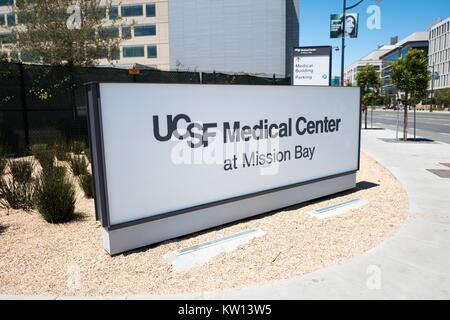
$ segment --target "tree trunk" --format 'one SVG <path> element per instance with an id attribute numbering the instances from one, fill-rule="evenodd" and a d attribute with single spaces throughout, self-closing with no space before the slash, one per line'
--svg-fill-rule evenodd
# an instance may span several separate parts
<path id="1" fill-rule="evenodd" d="M 407 133 L 408 125 L 408 92 L 405 92 L 405 97 L 404 114 L 404 129 L 403 136 L 404 134 L 403 140 L 406 141 L 407 141 L 407 137 L 408 131 Z"/>
<path id="2" fill-rule="evenodd" d="M 369 129 L 367 127 L 367 120 L 368 122 L 367 116 L 368 118 L 367 111 L 367 107 L 364 111 L 365 117 L 365 129 Z"/>

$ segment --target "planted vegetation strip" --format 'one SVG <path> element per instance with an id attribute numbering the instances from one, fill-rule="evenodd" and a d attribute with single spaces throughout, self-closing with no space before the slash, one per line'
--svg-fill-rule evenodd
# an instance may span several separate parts
<path id="1" fill-rule="evenodd" d="M 332 198 L 323 199 L 258 217 L 143 248 L 128 254 L 111 257 L 107 255 L 100 241 L 100 225 L 95 220 L 94 201 L 84 198 L 80 187 L 75 185 L 77 192 L 76 212 L 82 213 L 82 218 L 63 225 L 48 224 L 35 210 L 31 212 L 0 210 L 0 225 L 7 226 L 0 236 L 0 294 L 18 295 L 61 296 L 111 296 L 194 293 L 261 284 L 297 276 L 339 263 L 370 250 L 390 237 L 404 223 L 408 210 L 408 198 L 400 184 L 388 171 L 366 156 L 362 155 L 361 170 L 358 174 L 358 187 L 350 193 L 339 194 Z M 171 265 L 161 257 L 180 248 L 187 248 L 252 228 L 261 228 L 267 235 L 232 252 L 221 253 L 206 264 L 179 274 L 171 271 Z M 307 212 L 341 203 L 357 198 L 370 201 L 364 208 L 355 209 L 345 215 L 323 220 L 319 220 L 309 216 Z M 73 266 L 80 271 L 80 287 L 68 287 L 68 269 Z"/>
<path id="2" fill-rule="evenodd" d="M 73 175 L 78 176 L 84 175 L 88 174 L 88 163 L 84 155 L 76 155 L 75 153 L 75 155 L 71 157 L 69 161 L 70 165 Z"/>
<path id="3" fill-rule="evenodd" d="M 91 174 L 88 174 L 80 176 L 79 181 L 80 185 L 83 190 L 84 193 L 87 198 L 93 198 L 94 194 L 93 189 L 93 178 Z"/>
<path id="4" fill-rule="evenodd" d="M 20 182 L 14 179 L 15 178 L 11 176 L 1 178 L 0 183 L 0 207 L 11 209 L 22 209 L 27 211 L 33 208 L 33 199 L 34 185 L 31 183 L 25 182 Z"/>
<path id="5" fill-rule="evenodd" d="M 34 162 L 26 160 L 9 160 L 8 163 L 9 171 L 12 176 L 13 176 L 14 180 L 20 183 L 31 183 L 33 170 L 34 168 Z"/>

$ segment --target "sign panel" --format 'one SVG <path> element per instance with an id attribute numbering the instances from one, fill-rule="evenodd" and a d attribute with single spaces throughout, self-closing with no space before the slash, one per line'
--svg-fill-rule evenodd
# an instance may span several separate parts
<path id="1" fill-rule="evenodd" d="M 358 33 L 359 15 L 356 13 L 346 13 L 345 30 L 345 36 L 352 38 L 358 38 Z M 343 14 L 332 14 L 330 18 L 330 38 L 341 38 L 343 31 Z"/>
<path id="2" fill-rule="evenodd" d="M 355 173 L 359 166 L 360 88 L 256 86 L 165 84 L 124 84 L 103 83 L 89 85 L 88 90 L 90 131 L 92 149 L 96 207 L 106 233 L 138 224 L 175 218 L 201 209 L 233 203 L 252 198 L 343 175 Z M 195 221 L 196 226 L 188 231 L 196 231 L 214 224 L 205 222 L 222 214 L 232 217 L 223 217 L 222 222 L 239 219 L 235 211 L 228 207 L 227 211 L 214 210 L 208 215 L 204 213 Z M 170 231 L 158 238 L 159 240 L 188 232 L 185 224 L 170 220 Z M 246 207 L 251 212 L 263 213 L 265 209 Z M 143 232 L 143 238 L 152 232 Z M 148 244 L 139 239 L 139 245 Z M 157 232 L 165 233 L 159 226 Z M 268 206 L 265 211 L 274 210 Z M 177 234 L 177 227 L 183 230 Z"/>
<path id="3" fill-rule="evenodd" d="M 332 59 L 331 56 L 332 48 L 329 46 L 317 46 L 315 47 L 302 47 L 294 48 L 293 59 L 294 59 L 293 66 L 293 85 L 298 86 L 331 86 L 331 63 Z"/>

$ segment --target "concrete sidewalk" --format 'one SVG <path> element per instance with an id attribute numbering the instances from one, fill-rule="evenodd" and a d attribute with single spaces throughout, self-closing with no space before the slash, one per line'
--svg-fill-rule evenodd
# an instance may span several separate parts
<path id="1" fill-rule="evenodd" d="M 362 133 L 362 149 L 394 174 L 407 191 L 410 205 L 410 216 L 402 227 L 389 239 L 377 247 L 362 255 L 350 259 L 340 264 L 326 268 L 310 274 L 260 286 L 191 295 L 163 296 L 145 298 L 206 299 L 450 299 L 450 179 L 440 178 L 425 169 L 447 169 L 441 163 L 450 163 L 450 145 L 442 143 L 429 144 L 397 143 L 384 142 L 378 138 L 395 138 L 395 132 L 390 130 L 367 130 Z"/>
<path id="2" fill-rule="evenodd" d="M 409 198 L 410 208 L 410 215 L 406 222 L 393 236 L 377 247 L 363 254 L 336 265 L 305 275 L 264 285 L 221 291 L 167 296 L 113 297 L 99 299 L 450 299 L 450 179 L 440 178 L 425 169 L 450 169 L 438 163 L 450 163 L 450 145 L 442 143 L 392 143 L 384 142 L 379 138 L 395 138 L 395 132 L 390 130 L 368 130 L 362 132 L 362 149 L 394 174 L 406 190 Z M 21 297 L 13 296 L 0 296 L 1 299 L 16 299 Z M 67 299 L 67 297 L 44 297 L 48 299 Z"/>

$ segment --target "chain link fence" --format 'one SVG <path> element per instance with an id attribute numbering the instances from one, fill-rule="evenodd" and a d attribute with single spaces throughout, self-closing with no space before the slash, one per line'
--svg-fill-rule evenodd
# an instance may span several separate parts
<path id="1" fill-rule="evenodd" d="M 139 70 L 139 74 L 130 74 L 128 69 L 96 67 L 91 68 L 37 65 L 0 62 L 0 144 L 6 145 L 11 154 L 19 155 L 26 154 L 31 146 L 35 144 L 49 144 L 68 143 L 74 140 L 83 140 L 88 141 L 87 116 L 87 105 L 84 84 L 91 82 L 147 83 L 237 84 L 256 85 L 290 85 L 290 78 L 260 77 L 242 74 L 207 73 L 168 71 L 145 69 Z"/>

